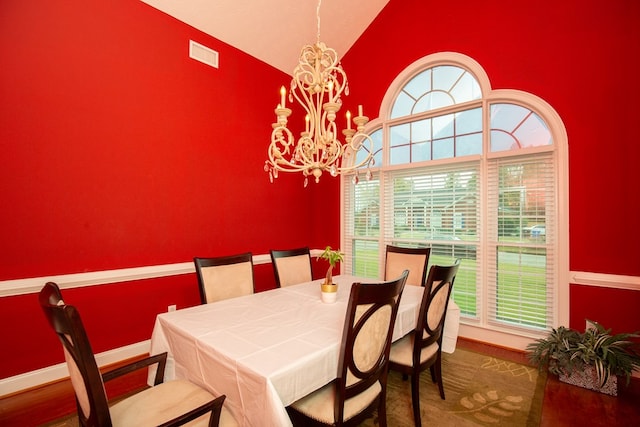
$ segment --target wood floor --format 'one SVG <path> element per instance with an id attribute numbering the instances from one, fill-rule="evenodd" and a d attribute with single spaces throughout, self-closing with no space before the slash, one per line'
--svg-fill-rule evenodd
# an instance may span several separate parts
<path id="1" fill-rule="evenodd" d="M 614 397 L 587 390 L 560 382 L 555 376 L 549 375 L 546 386 L 541 422 L 541 427 L 562 427 L 567 426 L 596 427 L 600 426 L 615 427 L 640 426 L 640 379 L 634 378 L 629 386 L 625 386 L 624 380 L 620 381 L 618 396 Z M 42 426 L 66 417 L 75 412 L 75 402 L 69 381 L 61 381 L 23 393 L 0 398 L 0 427 L 19 426 Z M 492 355 L 497 357 L 526 364 L 524 353 L 496 347 L 460 338 L 457 347 Z M 145 386 L 146 374 L 134 374 L 108 384 L 107 391 L 110 397 L 120 396 Z"/>

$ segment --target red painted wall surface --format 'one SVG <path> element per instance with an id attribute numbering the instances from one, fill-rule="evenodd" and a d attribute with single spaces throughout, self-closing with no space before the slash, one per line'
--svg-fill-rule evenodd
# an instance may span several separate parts
<path id="1" fill-rule="evenodd" d="M 250 251 L 264 255 L 271 248 L 339 246 L 339 181 L 328 177 L 304 190 L 301 176 L 284 174 L 272 185 L 263 169 L 280 86 L 291 81 L 287 75 L 136 0 L 41 2 L 9 0 L 0 2 L 0 150 L 2 162 L 0 169 L 0 280 L 6 280 L 192 261 L 193 256 L 212 256 Z M 183 307 L 199 303 L 195 275 L 64 290 L 65 300 L 78 306 L 97 352 L 149 339 L 155 316 L 172 304 Z M 12 351 L 0 351 L 0 379 L 62 362 L 62 352 L 38 307 L 36 294 L 0 298 L 0 332 L 11 344 Z M 220 52 L 220 69 L 215 69 L 187 57 L 190 39 Z M 255 266 L 258 291 L 274 287 L 272 266 Z"/>
<path id="2" fill-rule="evenodd" d="M 286 75 L 138 1 L 118 0 L 106 2 L 32 2 L 5 0 L 0 3 L 0 151 L 3 165 L 0 169 L 0 280 L 191 261 L 192 257 L 308 245 L 316 249 L 339 243 L 339 183 L 328 178 L 303 190 L 300 176 L 282 174 L 275 185 L 269 184 L 263 167 L 279 87 L 290 80 Z M 640 3 L 628 1 L 540 1 L 536 3 L 462 0 L 454 4 L 411 0 L 392 0 L 343 60 L 352 91 L 345 105 L 353 111 L 356 103 L 364 104 L 367 115 L 374 118 L 386 88 L 400 71 L 423 55 L 450 50 L 471 56 L 485 68 L 494 88 L 511 88 L 529 91 L 548 101 L 559 113 L 567 128 L 570 146 L 571 270 L 640 276 L 639 254 L 636 243 L 640 238 L 635 170 L 640 148 L 634 141 L 640 83 L 629 59 L 640 50 Z M 79 307 L 97 352 L 149 339 L 155 315 L 175 303 L 179 307 L 198 304 L 194 275 L 67 290 L 64 297 Z M 15 352 L 0 351 L 0 379 L 63 361 L 60 348 L 44 323 L 35 294 L 0 298 L 0 332 L 9 339 Z M 582 315 L 622 329 L 638 330 L 637 300 L 608 289 L 571 286 L 571 326 L 583 328 Z M 218 71 L 187 57 L 189 38 L 221 52 Z M 273 287 L 271 266 L 257 266 L 256 275 L 259 291 Z M 591 298 L 614 300 L 618 312 L 582 303 Z"/>
<path id="3" fill-rule="evenodd" d="M 598 287 L 579 285 L 571 285 L 571 315 L 570 324 L 577 330 L 584 330 L 587 319 L 601 323 L 606 329 L 612 329 L 612 333 L 635 332 L 640 332 L 638 313 L 640 309 L 640 292 L 632 290 L 620 289 L 608 289 L 604 291 Z"/>
<path id="4" fill-rule="evenodd" d="M 413 0 L 391 0 L 345 57 L 343 63 L 350 79 L 351 98 L 369 106 L 369 117 L 375 117 L 386 90 L 399 73 L 419 58 L 441 51 L 455 51 L 472 57 L 485 69 L 494 89 L 516 89 L 530 92 L 547 101 L 560 115 L 566 127 L 569 141 L 570 233 L 570 270 L 634 276 L 640 276 L 640 229 L 637 225 L 640 209 L 637 170 L 640 157 L 640 146 L 637 142 L 637 118 L 640 114 L 640 81 L 635 63 L 640 47 L 640 2 L 587 0 L 519 2 L 461 0 L 454 3 Z M 620 331 L 640 331 L 640 317 L 634 314 L 640 310 L 639 292 L 571 285 L 570 326 L 583 330 L 585 317 L 611 325 Z M 604 306 L 597 302 L 606 300 L 614 305 Z"/>

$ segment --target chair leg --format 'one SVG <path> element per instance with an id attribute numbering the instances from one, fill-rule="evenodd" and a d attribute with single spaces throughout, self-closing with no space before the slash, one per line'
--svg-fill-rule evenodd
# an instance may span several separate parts
<path id="1" fill-rule="evenodd" d="M 442 377 L 441 366 L 441 357 L 438 357 L 434 365 L 433 366 L 435 369 L 435 374 L 438 385 L 440 396 L 442 400 L 445 400 L 445 396 Z"/>
<path id="2" fill-rule="evenodd" d="M 412 403 L 414 418 L 414 423 L 416 427 L 421 427 L 420 399 L 419 396 L 420 376 L 420 372 L 415 372 L 411 375 L 412 383 L 411 381 L 412 399 Z"/>
<path id="3" fill-rule="evenodd" d="M 378 425 L 381 427 L 387 427 L 386 401 L 386 393 L 384 393 L 379 397 L 378 412 Z"/>
<path id="4" fill-rule="evenodd" d="M 436 383 L 437 379 L 435 371 L 434 365 L 431 365 L 429 369 L 430 369 L 430 373 L 432 382 L 435 383 Z"/>

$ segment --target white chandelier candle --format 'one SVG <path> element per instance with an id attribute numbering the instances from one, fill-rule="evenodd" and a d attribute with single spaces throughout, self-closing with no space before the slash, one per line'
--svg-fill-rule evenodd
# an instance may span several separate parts
<path id="1" fill-rule="evenodd" d="M 352 118 L 348 110 L 345 115 L 344 142 L 340 140 L 336 118 L 342 104 L 342 95 L 347 96 L 349 91 L 347 77 L 339 61 L 335 50 L 327 47 L 320 39 L 320 1 L 317 8 L 318 31 L 316 44 L 302 47 L 298 65 L 294 69 L 289 94 L 289 102 L 293 103 L 294 97 L 305 111 L 305 129 L 297 140 L 287 126 L 292 110 L 286 107 L 286 90 L 284 86 L 280 89 L 280 102 L 275 110 L 276 122 L 272 124 L 272 134 L 264 169 L 269 175 L 271 182 L 278 177 L 278 172 L 302 172 L 304 177 L 304 185 L 307 186 L 309 176 L 314 176 L 317 184 L 324 170 L 334 177 L 345 173 L 354 172 L 354 182 L 358 181 L 357 168 L 373 166 L 373 141 L 364 131 L 364 127 L 368 121 L 368 117 L 364 116 L 362 105 L 358 105 L 358 115 Z M 365 155 L 357 162 L 356 153 L 363 149 Z M 367 170 L 367 179 L 371 178 L 371 171 Z"/>

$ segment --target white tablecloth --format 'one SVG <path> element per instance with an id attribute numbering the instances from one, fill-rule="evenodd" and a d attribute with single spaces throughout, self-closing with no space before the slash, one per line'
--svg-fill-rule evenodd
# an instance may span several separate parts
<path id="1" fill-rule="evenodd" d="M 225 404 L 241 426 L 291 426 L 285 407 L 291 403 L 335 379 L 344 320 L 351 284 L 359 280 L 364 282 L 373 280 L 341 275 L 333 278 L 339 286 L 336 304 L 324 304 L 320 298 L 320 280 L 161 314 L 157 317 L 151 340 L 151 355 L 167 351 L 169 356 L 164 379 L 183 378 L 205 387 L 215 395 L 226 394 Z M 394 331 L 394 341 L 415 328 L 423 287 L 405 286 Z"/>

